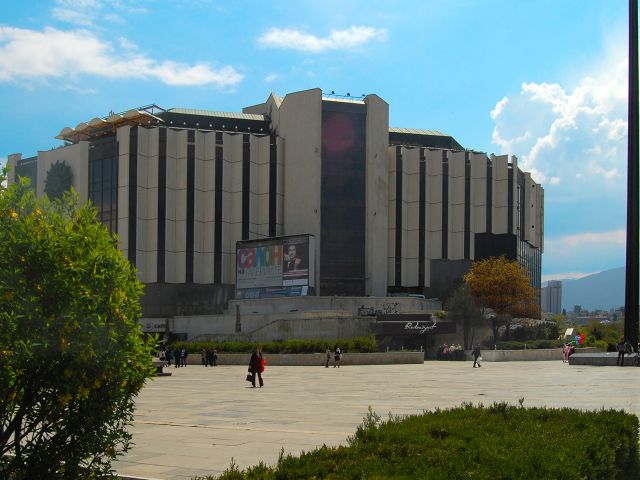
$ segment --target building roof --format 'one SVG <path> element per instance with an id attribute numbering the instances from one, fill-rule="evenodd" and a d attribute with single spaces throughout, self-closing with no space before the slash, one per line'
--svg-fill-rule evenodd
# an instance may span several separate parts
<path id="1" fill-rule="evenodd" d="M 425 135 L 444 136 L 449 137 L 449 135 L 438 131 L 432 130 L 425 130 L 408 128 L 390 127 L 389 130 L 390 133 L 401 133 L 419 135 Z"/>
<path id="2" fill-rule="evenodd" d="M 282 105 L 283 97 L 273 92 L 271 92 L 270 96 L 273 96 L 273 98 L 275 102 L 277 107 L 280 107 L 281 103 Z"/>
<path id="3" fill-rule="evenodd" d="M 213 111 L 196 109 L 180 108 L 171 108 L 166 111 L 170 113 L 202 116 L 243 120 L 269 121 L 268 117 L 264 115 L 253 114 L 234 112 Z"/>
<path id="4" fill-rule="evenodd" d="M 81 140 L 86 140 L 90 138 L 112 133 L 120 126 L 124 124 L 141 124 L 158 123 L 162 121 L 158 115 L 161 115 L 164 110 L 154 104 L 135 109 L 131 109 L 125 112 L 117 113 L 111 112 L 107 117 L 95 117 L 87 122 L 81 122 L 74 128 L 68 126 L 63 128 L 55 138 L 61 140 L 76 143 Z"/>
<path id="5" fill-rule="evenodd" d="M 441 132 L 433 130 L 426 130 L 394 127 L 389 129 L 389 144 L 394 145 L 417 146 L 431 148 L 438 148 L 454 150 L 464 150 L 464 148 L 451 136 Z"/>

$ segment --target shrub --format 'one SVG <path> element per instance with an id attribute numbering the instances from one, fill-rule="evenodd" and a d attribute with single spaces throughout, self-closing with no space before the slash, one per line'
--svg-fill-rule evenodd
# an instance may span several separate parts
<path id="1" fill-rule="evenodd" d="M 263 352 L 268 353 L 324 353 L 328 347 L 333 350 L 335 344 L 339 346 L 343 352 L 361 353 L 374 352 L 378 351 L 374 334 L 366 337 L 355 337 L 351 339 L 343 340 L 306 340 L 294 339 L 283 341 L 273 341 L 260 344 Z M 203 348 L 207 348 L 216 349 L 218 353 L 250 353 L 256 349 L 257 342 L 230 342 L 226 341 L 216 342 L 186 342 L 176 342 L 169 347 L 170 350 L 180 349 L 184 348 L 190 353 L 200 353 Z"/>
<path id="2" fill-rule="evenodd" d="M 51 203 L 46 199 L 37 199 L 26 182 L 0 190 L 0 477 L 13 479 L 52 478 L 74 479 L 105 476 L 111 471 L 110 462 L 119 454 L 127 450 L 131 436 L 125 431 L 133 419 L 134 397 L 151 374 L 151 342 L 143 339 L 138 324 L 142 287 L 129 263 L 118 250 L 116 242 L 96 220 L 94 208 L 79 206 L 77 197 L 67 193 L 62 199 Z"/>
<path id="3" fill-rule="evenodd" d="M 634 415 L 612 410 L 589 412 L 572 409 L 522 408 L 499 403 L 488 407 L 466 405 L 448 410 L 440 410 L 407 417 L 391 417 L 385 422 L 371 410 L 347 446 L 332 448 L 325 446 L 299 456 L 282 455 L 274 467 L 261 464 L 243 471 L 233 465 L 218 480 L 264 479 L 360 478 L 385 479 L 429 478 L 437 479 L 470 478 L 479 480 L 510 479 L 639 479 L 640 463 L 638 448 L 638 418 Z"/>
<path id="4" fill-rule="evenodd" d="M 525 344 L 527 349 L 543 349 L 560 348 L 564 345 L 562 340 L 532 340 L 530 341 L 523 342 L 517 341 L 505 341 L 496 343 L 496 349 L 501 350 L 520 350 L 525 349 Z"/>

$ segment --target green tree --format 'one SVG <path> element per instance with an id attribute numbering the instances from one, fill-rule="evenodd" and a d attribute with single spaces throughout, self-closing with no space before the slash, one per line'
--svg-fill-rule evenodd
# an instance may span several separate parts
<path id="1" fill-rule="evenodd" d="M 561 314 L 557 314 L 552 317 L 551 320 L 552 321 L 556 323 L 558 329 L 559 335 L 564 336 L 567 326 L 566 317 Z"/>
<path id="2" fill-rule="evenodd" d="M 72 479 L 105 477 L 111 472 L 110 462 L 129 447 L 131 437 L 126 430 L 133 420 L 134 398 L 152 373 L 151 360 L 152 339 L 145 340 L 138 325 L 142 287 L 133 269 L 117 248 L 116 241 L 96 220 L 93 207 L 79 205 L 77 195 L 67 193 L 59 200 L 36 199 L 26 179 L 8 188 L 0 187 L 0 470 L 2 478 L 18 479 L 53 478 Z"/>
<path id="3" fill-rule="evenodd" d="M 527 275 L 516 261 L 511 261 L 502 256 L 473 262 L 470 271 L 464 278 L 470 293 L 474 298 L 478 306 L 484 310 L 488 308 L 493 310 L 496 316 L 491 319 L 491 326 L 496 340 L 501 325 L 506 325 L 506 337 L 508 338 L 511 321 L 513 317 L 523 317 L 540 318 L 539 306 L 535 304 L 535 293 Z"/>
<path id="4" fill-rule="evenodd" d="M 45 181 L 45 186 L 44 190 L 48 197 L 52 200 L 61 198 L 65 192 L 70 191 L 73 183 L 73 175 L 70 167 L 63 161 L 56 161 L 49 169 Z"/>
<path id="5" fill-rule="evenodd" d="M 480 327 L 484 320 L 480 311 L 475 304 L 473 299 L 466 284 L 461 284 L 446 301 L 445 306 L 449 319 L 462 326 L 463 332 L 463 341 L 465 349 L 470 349 L 474 342 L 475 330 Z"/>

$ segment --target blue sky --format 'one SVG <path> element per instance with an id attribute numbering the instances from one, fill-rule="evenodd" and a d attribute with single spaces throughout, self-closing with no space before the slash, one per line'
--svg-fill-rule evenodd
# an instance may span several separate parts
<path id="1" fill-rule="evenodd" d="M 543 256 L 543 279 L 576 277 L 625 264 L 628 2 L 624 0 L 505 0 L 341 1 L 221 2 L 210 0 L 29 0 L 0 4 L 0 163 L 17 151 L 29 156 L 60 144 L 53 137 L 65 126 L 152 103 L 164 108 L 179 107 L 234 111 L 265 100 L 271 90 L 279 94 L 318 87 L 327 92 L 356 95 L 376 93 L 390 104 L 390 126 L 432 129 L 448 133 L 466 148 L 492 153 L 517 155 L 521 169 L 530 170 L 545 189 L 545 252 Z"/>

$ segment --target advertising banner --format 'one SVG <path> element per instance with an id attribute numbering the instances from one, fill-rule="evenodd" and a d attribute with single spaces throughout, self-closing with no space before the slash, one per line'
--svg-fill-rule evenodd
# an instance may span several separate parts
<path id="1" fill-rule="evenodd" d="M 301 236 L 281 237 L 262 240 L 236 242 L 236 299 L 249 299 L 297 296 L 308 295 L 309 287 L 313 285 L 315 255 L 313 237 L 309 235 L 299 235 Z"/>
<path id="2" fill-rule="evenodd" d="M 309 243 L 307 237 L 294 237 L 283 240 L 283 253 L 284 257 L 283 272 L 283 286 L 297 286 L 308 285 L 309 273 Z"/>
<path id="3" fill-rule="evenodd" d="M 240 289 L 278 286 L 282 286 L 282 279 L 283 265 L 282 244 L 273 244 L 250 247 L 238 248 L 236 256 L 237 264 L 236 287 Z"/>

